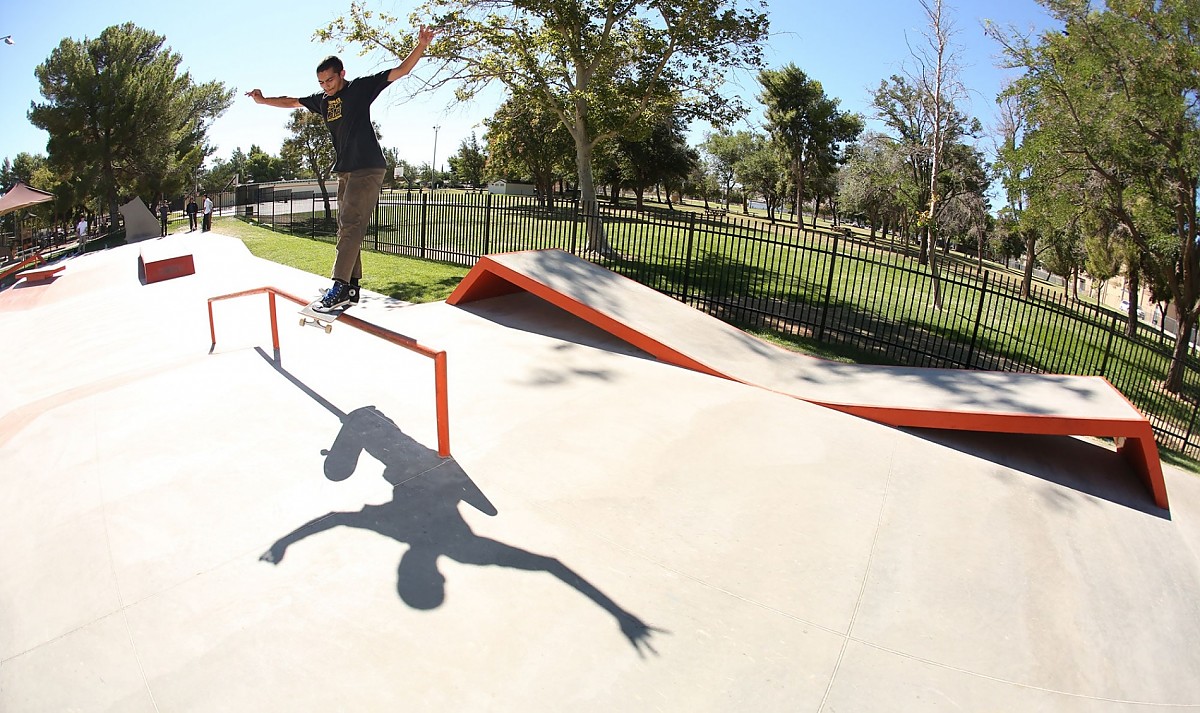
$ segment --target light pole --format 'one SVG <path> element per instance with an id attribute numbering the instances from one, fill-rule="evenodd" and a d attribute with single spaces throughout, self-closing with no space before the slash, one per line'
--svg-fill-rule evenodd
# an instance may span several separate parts
<path id="1" fill-rule="evenodd" d="M 14 45 L 15 43 L 11 35 L 6 35 L 0 38 L 6 45 Z"/>
<path id="2" fill-rule="evenodd" d="M 440 125 L 434 125 L 433 128 L 435 133 L 435 137 L 433 145 L 433 161 L 431 164 L 431 168 L 430 185 L 431 191 L 433 190 L 436 173 L 437 139 L 440 128 Z"/>

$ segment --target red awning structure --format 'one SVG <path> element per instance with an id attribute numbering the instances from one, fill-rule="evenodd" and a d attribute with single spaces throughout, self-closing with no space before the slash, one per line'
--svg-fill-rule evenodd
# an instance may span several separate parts
<path id="1" fill-rule="evenodd" d="M 21 182 L 17 182 L 11 189 L 0 198 L 0 215 L 54 199 L 53 194 L 30 187 Z"/>

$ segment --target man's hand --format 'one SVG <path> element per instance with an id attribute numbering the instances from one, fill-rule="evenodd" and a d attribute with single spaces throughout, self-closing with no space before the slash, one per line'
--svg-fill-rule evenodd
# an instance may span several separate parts
<path id="1" fill-rule="evenodd" d="M 252 98 L 256 103 L 284 109 L 299 108 L 302 106 L 297 98 L 291 97 L 268 97 L 264 96 L 261 90 L 256 88 L 250 91 L 246 92 L 246 96 Z"/>
<path id="2" fill-rule="evenodd" d="M 399 66 L 391 70 L 387 76 L 387 81 L 393 82 L 407 75 L 412 70 L 436 35 L 435 28 L 422 25 L 418 31 L 417 44 Z"/>

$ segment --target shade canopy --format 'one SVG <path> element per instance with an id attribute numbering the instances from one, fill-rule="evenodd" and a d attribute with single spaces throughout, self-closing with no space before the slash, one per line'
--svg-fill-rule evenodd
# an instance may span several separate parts
<path id="1" fill-rule="evenodd" d="M 53 200 L 53 194 L 30 187 L 21 182 L 17 182 L 11 189 L 0 198 L 0 216 L 33 205 Z"/>

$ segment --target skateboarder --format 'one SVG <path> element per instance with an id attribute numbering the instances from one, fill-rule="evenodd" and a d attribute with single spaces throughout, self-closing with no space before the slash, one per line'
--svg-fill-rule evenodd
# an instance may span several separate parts
<path id="1" fill-rule="evenodd" d="M 246 93 L 257 103 L 286 109 L 305 108 L 322 116 L 331 134 L 336 157 L 333 169 L 338 177 L 338 238 L 332 275 L 334 282 L 319 301 L 312 304 L 313 311 L 331 312 L 358 302 L 361 274 L 361 245 L 370 219 L 378 200 L 386 171 L 386 162 L 371 123 L 370 105 L 385 87 L 412 71 L 436 33 L 423 25 L 419 30 L 415 48 L 397 67 L 364 77 L 347 80 L 341 59 L 329 56 L 317 66 L 316 75 L 323 92 L 299 98 L 287 96 L 267 97 L 257 88 Z"/>

